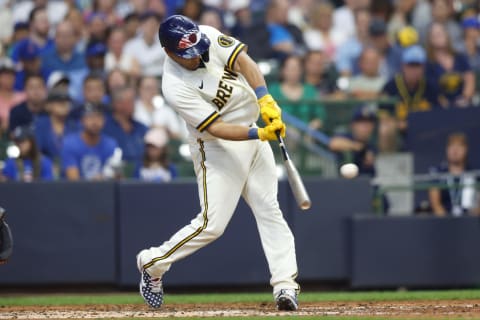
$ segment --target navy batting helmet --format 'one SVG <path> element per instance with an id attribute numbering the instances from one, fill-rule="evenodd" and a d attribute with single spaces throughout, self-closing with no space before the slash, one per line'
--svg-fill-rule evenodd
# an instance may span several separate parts
<path id="1" fill-rule="evenodd" d="M 186 17 L 181 15 L 172 15 L 165 20 L 160 26 L 159 33 L 159 37 L 161 45 L 178 56 L 186 59 L 190 59 L 201 55 L 207 51 L 210 45 L 210 41 L 205 34 L 201 33 L 197 25 L 193 21 Z"/>

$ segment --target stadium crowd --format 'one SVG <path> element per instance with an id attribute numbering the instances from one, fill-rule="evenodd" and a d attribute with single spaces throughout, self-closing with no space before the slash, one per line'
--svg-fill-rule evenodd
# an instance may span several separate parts
<path id="1" fill-rule="evenodd" d="M 3 152 L 13 144 L 5 158 L 0 180 L 26 181 L 62 179 L 77 180 L 81 179 L 98 180 L 119 177 L 134 177 L 145 180 L 167 182 L 178 176 L 177 168 L 169 159 L 169 144 L 186 138 L 185 125 L 162 98 L 160 87 L 165 55 L 157 37 L 159 23 L 167 16 L 178 13 L 189 17 L 200 24 L 208 24 L 246 43 L 250 55 L 257 61 L 265 61 L 275 72 L 268 77 L 270 90 L 284 111 L 298 118 L 313 129 L 323 131 L 330 115 L 324 103 L 330 101 L 392 99 L 376 105 L 360 105 L 346 122 L 350 122 L 349 132 L 334 133 L 328 148 L 341 157 L 346 154 L 358 165 L 362 174 L 374 174 L 374 157 L 378 152 L 404 151 L 403 139 L 408 129 L 407 117 L 409 113 L 438 109 L 475 107 L 480 104 L 476 81 L 480 68 L 480 3 L 474 0 L 238 0 L 55 0 L 12 1 L 2 0 L 0 4 L 0 132 L 3 137 Z"/>

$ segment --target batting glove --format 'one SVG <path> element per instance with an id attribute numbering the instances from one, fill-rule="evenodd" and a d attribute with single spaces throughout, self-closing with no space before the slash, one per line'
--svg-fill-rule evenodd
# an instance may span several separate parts
<path id="1" fill-rule="evenodd" d="M 263 128 L 258 128 L 258 135 L 259 139 L 263 141 L 270 140 L 277 140 L 277 132 L 279 133 L 281 137 L 285 137 L 286 127 L 284 123 L 280 120 L 279 119 L 275 119 L 268 125 Z"/>
<path id="2" fill-rule="evenodd" d="M 272 121 L 276 119 L 281 121 L 281 110 L 276 102 L 270 94 L 267 94 L 257 100 L 260 107 L 260 112 L 263 120 L 266 125 L 270 125 Z"/>

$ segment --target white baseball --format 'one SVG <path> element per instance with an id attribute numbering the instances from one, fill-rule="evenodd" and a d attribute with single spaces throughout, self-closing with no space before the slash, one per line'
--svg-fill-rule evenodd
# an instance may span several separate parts
<path id="1" fill-rule="evenodd" d="M 343 177 L 349 179 L 355 178 L 358 175 L 359 169 L 357 165 L 353 163 L 348 163 L 346 164 L 345 164 L 340 167 L 340 172 Z"/>

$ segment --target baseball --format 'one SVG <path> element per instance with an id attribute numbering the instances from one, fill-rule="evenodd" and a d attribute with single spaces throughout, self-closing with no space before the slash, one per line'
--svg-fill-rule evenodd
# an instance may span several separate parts
<path id="1" fill-rule="evenodd" d="M 349 179 L 355 178 L 358 174 L 358 172 L 359 170 L 357 165 L 352 163 L 348 163 L 343 165 L 340 167 L 340 172 L 343 177 Z"/>

